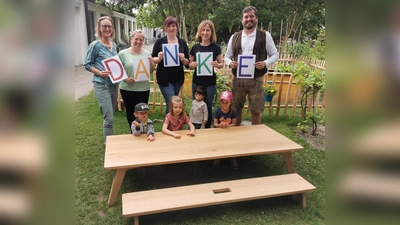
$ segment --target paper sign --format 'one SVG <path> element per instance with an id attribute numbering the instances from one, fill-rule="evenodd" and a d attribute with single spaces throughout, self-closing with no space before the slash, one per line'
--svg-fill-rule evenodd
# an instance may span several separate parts
<path id="1" fill-rule="evenodd" d="M 150 66 L 149 59 L 147 58 L 136 58 L 134 59 L 133 59 L 134 77 L 135 81 L 145 81 L 150 79 Z"/>
<path id="2" fill-rule="evenodd" d="M 254 77 L 254 73 L 255 65 L 254 67 L 255 61 L 255 55 L 238 55 L 238 59 L 237 78 L 253 79 Z"/>
<path id="3" fill-rule="evenodd" d="M 162 47 L 164 53 L 163 57 L 164 67 L 172 67 L 179 66 L 180 64 L 178 46 L 177 44 L 163 44 Z"/>
<path id="4" fill-rule="evenodd" d="M 107 71 L 108 71 L 112 72 L 109 74 L 110 80 L 111 78 L 112 83 L 116 83 L 128 78 L 126 73 L 120 60 L 117 54 L 115 56 L 102 60 L 102 62 Z"/>
<path id="5" fill-rule="evenodd" d="M 197 53 L 196 54 L 196 60 L 198 64 L 197 69 L 197 75 L 200 76 L 211 76 L 214 74 L 212 73 L 213 69 L 211 63 L 213 59 L 213 53 L 211 52 L 199 52 Z"/>

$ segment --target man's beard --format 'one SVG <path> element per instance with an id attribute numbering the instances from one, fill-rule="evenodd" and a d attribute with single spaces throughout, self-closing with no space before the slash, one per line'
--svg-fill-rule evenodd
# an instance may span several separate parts
<path id="1" fill-rule="evenodd" d="M 252 23 L 252 24 L 253 25 L 249 26 L 244 25 L 244 29 L 251 30 L 256 27 L 256 23 Z"/>

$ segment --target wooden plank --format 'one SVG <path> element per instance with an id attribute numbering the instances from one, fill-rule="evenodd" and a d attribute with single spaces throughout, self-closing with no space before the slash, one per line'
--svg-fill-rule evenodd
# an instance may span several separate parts
<path id="1" fill-rule="evenodd" d="M 272 154 L 303 150 L 303 147 L 263 124 L 258 125 L 231 127 L 227 129 L 198 129 L 194 137 L 185 135 L 189 132 L 187 130 L 175 131 L 181 134 L 181 139 L 177 139 L 159 132 L 154 133 L 156 140 L 153 142 L 146 141 L 146 135 L 135 136 L 131 134 L 123 135 L 116 135 L 108 136 L 106 144 L 104 165 L 105 169 L 119 169 L 123 168 L 130 169 L 145 166 L 168 164 L 186 162 L 245 156 L 265 154 Z M 254 138 L 255 135 L 260 138 Z M 249 144 L 248 140 L 252 140 Z"/>
<path id="2" fill-rule="evenodd" d="M 288 115 L 287 114 L 288 107 L 289 103 L 289 98 L 291 90 L 291 88 L 293 80 L 294 75 L 292 74 L 291 73 L 289 80 L 289 82 L 286 96 L 285 103 L 284 116 Z M 293 104 L 295 104 L 294 102 Z"/>
<path id="3" fill-rule="evenodd" d="M 156 111 L 156 101 L 157 89 L 156 78 L 155 78 L 156 76 L 156 71 L 154 71 L 153 74 L 154 79 L 155 79 L 152 83 L 153 83 L 153 95 L 152 108 L 155 113 Z"/>
<path id="4" fill-rule="evenodd" d="M 295 116 L 296 115 L 296 111 L 298 98 L 301 93 L 300 87 L 297 87 L 295 90 L 295 96 L 293 101 L 292 112 L 292 116 Z"/>
<path id="5" fill-rule="evenodd" d="M 280 83 L 278 91 L 278 96 L 277 105 L 276 116 L 279 116 L 279 114 L 281 103 L 281 99 L 283 88 L 283 84 L 284 74 L 280 74 Z"/>
<path id="6" fill-rule="evenodd" d="M 284 152 L 286 153 L 282 153 L 285 163 L 287 167 L 288 173 L 295 173 L 294 165 L 293 161 L 292 154 L 291 152 Z"/>
<path id="7" fill-rule="evenodd" d="M 118 169 L 120 170 L 116 170 L 115 173 L 112 184 L 110 192 L 108 201 L 108 205 L 113 205 L 115 202 L 123 180 L 126 172 L 126 169 Z"/>
<path id="8" fill-rule="evenodd" d="M 297 174 L 287 174 L 282 175 L 227 181 L 169 188 L 122 194 L 122 213 L 124 217 L 130 217 L 164 212 L 178 210 L 222 204 L 259 199 L 310 192 L 316 189 L 313 185 Z"/>

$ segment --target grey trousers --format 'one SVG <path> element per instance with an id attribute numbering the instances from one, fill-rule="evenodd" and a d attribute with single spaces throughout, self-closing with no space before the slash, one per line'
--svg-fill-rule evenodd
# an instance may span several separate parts
<path id="1" fill-rule="evenodd" d="M 102 112 L 104 121 L 103 122 L 104 144 L 106 141 L 106 137 L 113 134 L 114 114 L 116 109 L 118 94 L 118 84 L 114 85 L 108 85 L 95 82 L 93 82 L 94 86 L 94 92 L 96 96 L 98 102 L 100 106 L 100 111 Z"/>

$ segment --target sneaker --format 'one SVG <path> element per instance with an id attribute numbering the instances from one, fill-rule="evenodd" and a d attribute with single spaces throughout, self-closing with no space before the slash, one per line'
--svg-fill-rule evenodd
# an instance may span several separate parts
<path id="1" fill-rule="evenodd" d="M 231 158 L 230 161 L 230 165 L 231 169 L 236 170 L 238 169 L 238 164 L 237 166 L 236 158 Z"/>
<path id="2" fill-rule="evenodd" d="M 213 166 L 214 167 L 219 167 L 220 165 L 220 159 L 216 159 L 215 161 L 214 159 Z"/>

